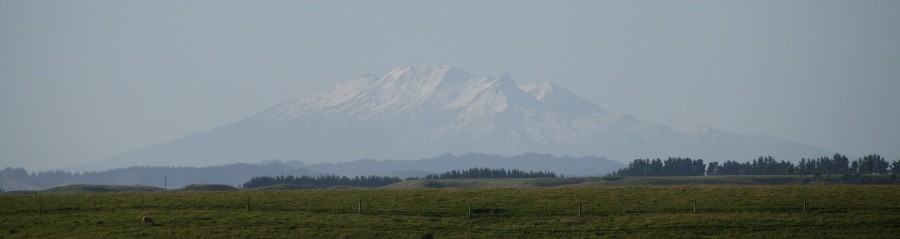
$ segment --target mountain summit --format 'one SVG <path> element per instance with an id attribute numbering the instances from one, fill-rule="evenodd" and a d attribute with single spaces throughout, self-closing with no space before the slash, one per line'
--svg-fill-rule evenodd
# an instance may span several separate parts
<path id="1" fill-rule="evenodd" d="M 497 77 L 481 77 L 453 67 L 440 66 L 426 68 L 400 67 L 381 77 L 366 73 L 352 75 L 328 89 L 305 98 L 289 101 L 238 122 L 178 140 L 134 151 L 102 161 L 99 165 L 110 167 L 134 165 L 164 165 L 197 166 L 276 159 L 312 162 L 335 162 L 366 158 L 389 159 L 415 159 L 450 153 L 459 154 L 471 152 L 511 155 L 531 152 L 578 156 L 585 155 L 605 156 L 615 160 L 626 161 L 641 157 L 659 157 L 678 156 L 717 160 L 735 160 L 744 161 L 764 155 L 793 160 L 803 157 L 815 157 L 830 154 L 819 148 L 765 136 L 735 134 L 720 130 L 698 127 L 685 130 L 675 130 L 665 126 L 647 123 L 626 115 L 611 113 L 572 92 L 550 83 L 518 85 L 508 73 Z"/>

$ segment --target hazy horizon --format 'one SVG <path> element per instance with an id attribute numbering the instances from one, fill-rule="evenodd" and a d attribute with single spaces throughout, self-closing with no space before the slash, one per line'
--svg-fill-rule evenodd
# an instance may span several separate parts
<path id="1" fill-rule="evenodd" d="M 743 133 L 769 135 L 855 156 L 877 153 L 893 161 L 900 157 L 900 106 L 900 69 L 896 66 L 900 59 L 900 3 L 889 1 L 807 1 L 665 2 L 661 1 L 483 2 L 468 1 L 300 2 L 226 2 L 0 1 L 0 128 L 0 166 L 48 169 L 97 161 L 133 150 L 181 138 L 235 122 L 292 99 L 307 97 L 352 74 L 368 71 L 380 76 L 397 67 L 451 65 L 485 77 L 509 73 L 521 84 L 549 82 L 562 86 L 612 112 L 627 114 L 648 122 L 676 127 L 699 125 Z"/>

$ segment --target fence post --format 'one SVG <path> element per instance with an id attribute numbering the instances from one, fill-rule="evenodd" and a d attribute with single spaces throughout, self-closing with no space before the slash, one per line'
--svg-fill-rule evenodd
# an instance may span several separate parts
<path id="1" fill-rule="evenodd" d="M 471 217 L 471 204 L 467 204 L 467 216 L 470 217 Z"/>
<path id="2" fill-rule="evenodd" d="M 361 200 L 358 200 L 358 214 L 361 214 L 362 210 L 361 212 Z"/>
<path id="3" fill-rule="evenodd" d="M 694 199 L 693 204 L 693 213 L 696 213 L 696 209 L 697 203 L 696 199 Z"/>
<path id="4" fill-rule="evenodd" d="M 141 195 L 141 209 L 144 210 L 144 197 L 145 196 Z"/>
<path id="5" fill-rule="evenodd" d="M 807 201 L 808 200 L 804 198 L 803 205 L 803 213 L 806 213 Z"/>
<path id="6" fill-rule="evenodd" d="M 583 207 L 583 203 L 581 202 L 579 202 L 578 215 L 580 218 L 582 215 Z"/>

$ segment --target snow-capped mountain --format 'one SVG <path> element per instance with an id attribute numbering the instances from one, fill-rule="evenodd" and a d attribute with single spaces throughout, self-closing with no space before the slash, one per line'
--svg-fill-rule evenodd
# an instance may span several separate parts
<path id="1" fill-rule="evenodd" d="M 511 155 L 533 152 L 577 156 L 602 156 L 621 161 L 629 161 L 635 158 L 680 156 L 713 160 L 748 160 L 764 155 L 771 155 L 779 159 L 796 160 L 802 157 L 816 157 L 830 154 L 823 149 L 766 136 L 737 134 L 703 127 L 680 130 L 641 121 L 627 115 L 611 113 L 565 89 L 549 83 L 518 85 L 508 73 L 497 77 L 474 76 L 457 68 L 439 66 L 427 68 L 400 67 L 381 77 L 366 73 L 352 75 L 328 89 L 308 97 L 287 102 L 236 123 L 174 141 L 130 152 L 101 162 L 102 167 L 137 165 L 169 165 L 200 166 L 240 162 L 254 162 L 273 159 L 319 162 L 347 161 L 364 158 L 387 159 L 417 159 L 448 153 L 459 154 L 471 152 Z"/>

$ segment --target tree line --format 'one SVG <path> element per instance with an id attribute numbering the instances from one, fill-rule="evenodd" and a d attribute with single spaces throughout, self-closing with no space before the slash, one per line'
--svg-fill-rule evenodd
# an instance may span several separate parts
<path id="1" fill-rule="evenodd" d="M 304 175 L 299 177 L 291 175 L 286 176 L 282 176 L 273 177 L 267 176 L 254 177 L 242 185 L 245 188 L 255 188 L 279 185 L 286 185 L 305 186 L 319 188 L 325 188 L 339 186 L 362 187 L 380 187 L 403 181 L 399 177 L 377 176 L 356 176 L 352 178 L 344 176 L 328 175 L 313 177 Z"/>
<path id="2" fill-rule="evenodd" d="M 628 167 L 620 169 L 617 171 L 609 174 L 609 176 L 691 176 L 704 175 L 704 167 L 703 160 L 701 159 L 694 160 L 690 158 L 673 158 L 671 157 L 665 160 L 657 159 L 636 159 L 629 163 Z"/>
<path id="3" fill-rule="evenodd" d="M 558 176 L 554 173 L 549 171 L 541 171 L 537 172 L 533 171 L 526 171 L 515 169 L 509 170 L 501 168 L 500 169 L 482 168 L 476 167 L 465 170 L 453 170 L 439 174 L 429 174 L 424 177 L 426 179 L 485 179 L 508 178 L 555 178 Z M 407 178 L 410 179 L 420 179 L 418 178 Z"/>
<path id="4" fill-rule="evenodd" d="M 344 176 L 328 175 L 315 177 L 305 176 L 282 175 L 274 177 L 266 176 L 254 177 L 242 185 L 245 188 L 256 188 L 280 185 L 287 185 L 302 186 L 320 188 L 325 188 L 337 186 L 366 187 L 380 187 L 403 181 L 400 177 L 376 176 L 356 176 L 352 178 Z M 473 168 L 465 170 L 452 170 L 444 173 L 436 174 L 429 174 L 424 177 L 414 177 L 406 178 L 406 180 L 429 179 L 484 179 L 507 178 L 554 178 L 558 176 L 554 173 L 549 171 L 543 172 L 526 171 L 515 169 L 509 170 L 505 169 L 477 168 Z"/>
<path id="5" fill-rule="evenodd" d="M 669 158 L 665 160 L 657 159 L 635 159 L 626 167 L 609 174 L 607 176 L 689 176 L 712 175 L 812 175 L 835 174 L 852 175 L 900 173 L 900 161 L 889 162 L 879 155 L 873 154 L 865 156 L 851 162 L 845 155 L 835 154 L 831 157 L 823 157 L 812 159 L 803 158 L 796 164 L 789 161 L 777 160 L 770 156 L 764 156 L 748 162 L 740 162 L 727 160 L 722 163 L 714 161 L 704 165 L 703 159 L 679 158 Z"/>

